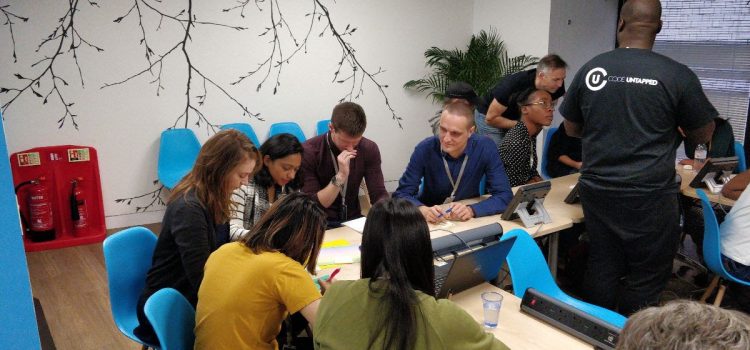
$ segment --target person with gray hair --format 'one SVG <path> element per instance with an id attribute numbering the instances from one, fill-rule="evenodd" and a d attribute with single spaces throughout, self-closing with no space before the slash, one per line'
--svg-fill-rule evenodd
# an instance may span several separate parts
<path id="1" fill-rule="evenodd" d="M 677 300 L 660 307 L 651 307 L 640 310 L 629 318 L 619 337 L 616 350 L 630 350 L 671 349 L 688 350 L 719 349 L 731 350 L 750 349 L 750 316 L 738 311 L 724 309 L 711 305 L 689 300 Z"/>
<path id="2" fill-rule="evenodd" d="M 480 103 L 476 106 L 475 119 L 478 134 L 490 136 L 499 148 L 505 134 L 519 122 L 521 114 L 514 96 L 520 92 L 531 88 L 544 90 L 550 93 L 554 102 L 565 94 L 564 81 L 566 77 L 567 63 L 555 54 L 549 54 L 540 59 L 535 69 L 518 72 L 508 76 L 501 80 Z"/>

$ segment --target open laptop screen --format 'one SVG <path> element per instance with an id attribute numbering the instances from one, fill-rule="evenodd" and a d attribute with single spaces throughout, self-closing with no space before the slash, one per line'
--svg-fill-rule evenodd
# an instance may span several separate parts
<path id="1" fill-rule="evenodd" d="M 515 237 L 501 241 L 497 240 L 489 243 L 484 243 L 456 252 L 435 258 L 435 290 L 437 298 L 445 298 L 452 294 L 455 294 L 484 282 L 493 280 L 497 277 L 515 240 Z"/>

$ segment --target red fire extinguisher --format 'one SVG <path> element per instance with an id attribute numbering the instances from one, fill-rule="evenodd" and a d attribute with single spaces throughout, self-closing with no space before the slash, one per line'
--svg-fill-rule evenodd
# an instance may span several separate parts
<path id="1" fill-rule="evenodd" d="M 77 234 L 79 234 L 87 228 L 88 224 L 87 219 L 88 219 L 86 202 L 83 190 L 79 185 L 79 184 L 83 179 L 79 177 L 71 181 L 72 186 L 71 190 L 70 201 L 71 218 L 74 224 L 74 228 Z"/>
<path id="2" fill-rule="evenodd" d="M 26 222 L 28 238 L 35 242 L 47 241 L 55 239 L 55 234 L 52 207 L 52 202 L 47 188 L 44 183 L 45 177 L 39 177 L 38 179 L 27 181 L 16 186 L 16 193 L 22 187 L 26 185 L 33 185 L 28 191 L 28 207 L 29 217 L 26 221 L 22 214 L 22 218 Z"/>

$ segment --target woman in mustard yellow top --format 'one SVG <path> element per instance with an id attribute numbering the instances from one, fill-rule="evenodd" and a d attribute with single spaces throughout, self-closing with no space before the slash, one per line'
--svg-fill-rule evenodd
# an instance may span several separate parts
<path id="1" fill-rule="evenodd" d="M 203 280 L 198 295 L 195 332 L 196 336 L 195 349 L 278 349 L 276 337 L 280 330 L 282 321 L 287 314 L 300 312 L 312 325 L 321 296 L 308 273 L 313 274 L 325 230 L 326 216 L 313 200 L 301 193 L 293 193 L 276 202 L 240 241 L 226 244 L 210 255 L 206 264 Z"/>

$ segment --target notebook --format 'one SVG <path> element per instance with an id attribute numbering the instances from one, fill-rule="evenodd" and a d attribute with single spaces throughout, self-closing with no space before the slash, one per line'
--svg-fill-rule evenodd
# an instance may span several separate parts
<path id="1" fill-rule="evenodd" d="M 502 241 L 498 240 L 489 243 L 485 243 L 468 248 L 462 251 L 451 253 L 435 258 L 434 262 L 435 280 L 435 290 L 437 298 L 444 298 L 475 286 L 484 282 L 493 280 L 497 277 L 516 238 L 514 237 Z"/>

